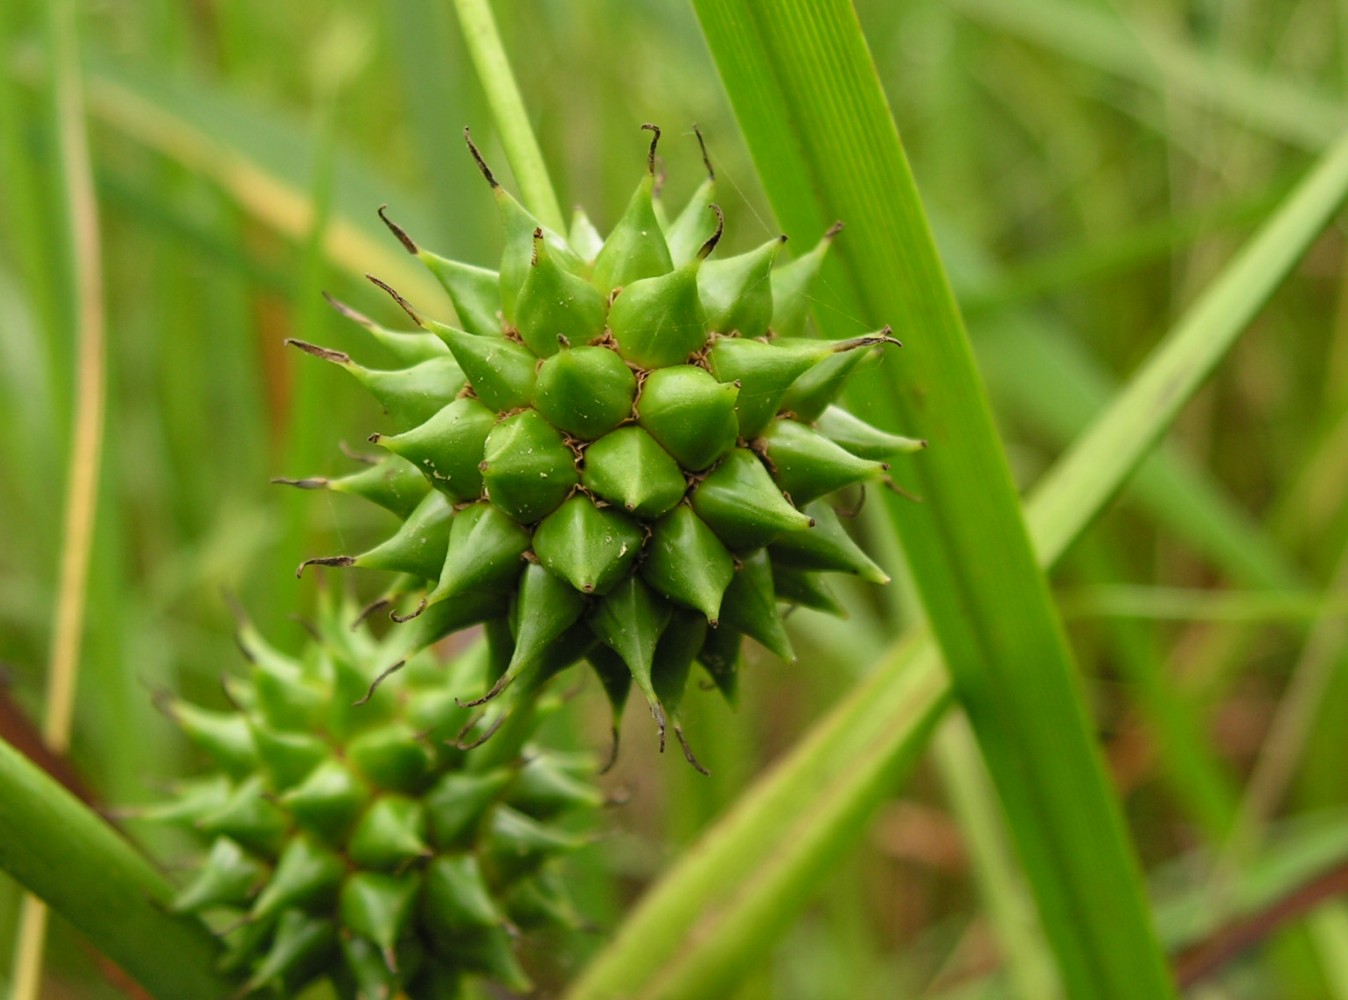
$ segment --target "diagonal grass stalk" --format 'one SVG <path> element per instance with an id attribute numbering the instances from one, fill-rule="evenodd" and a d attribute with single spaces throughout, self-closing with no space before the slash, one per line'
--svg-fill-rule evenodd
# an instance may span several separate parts
<path id="1" fill-rule="evenodd" d="M 88 146 L 79 62 L 76 6 L 67 0 L 47 6 L 46 37 L 57 126 L 61 188 L 66 211 L 76 323 L 76 368 L 73 396 L 74 406 L 65 497 L 60 569 L 47 678 L 43 739 L 49 749 L 60 755 L 69 748 L 79 670 L 102 453 L 106 373 L 105 320 L 99 220 Z M 40 994 L 47 912 L 44 904 L 31 895 L 24 900 L 16 949 L 14 999 L 29 1000 Z"/>

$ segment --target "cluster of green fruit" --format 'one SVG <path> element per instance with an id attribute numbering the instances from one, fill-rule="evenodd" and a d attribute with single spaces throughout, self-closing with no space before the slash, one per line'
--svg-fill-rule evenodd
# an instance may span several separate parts
<path id="1" fill-rule="evenodd" d="M 534 701 L 531 717 L 512 720 L 512 732 L 498 733 L 491 746 L 471 752 L 474 719 L 452 696 L 456 686 L 479 683 L 487 664 L 468 654 L 446 665 L 429 652 L 413 655 L 376 695 L 370 691 L 369 665 L 397 655 L 396 647 L 348 627 L 351 608 L 328 608 L 317 625 L 317 637 L 301 658 L 286 658 L 245 625 L 239 642 L 253 665 L 248 677 L 226 681 L 234 712 L 213 712 L 177 700 L 164 700 L 163 709 L 214 764 L 214 774 L 186 785 L 175 800 L 149 811 L 152 818 L 189 827 L 210 840 L 209 855 L 172 904 L 180 912 L 209 915 L 223 931 L 223 967 L 246 981 L 242 993 L 267 990 L 289 998 L 319 977 L 329 977 L 342 998 L 456 998 L 464 975 L 484 975 L 516 991 L 528 991 L 531 983 L 512 953 L 519 930 L 578 924 L 566 893 L 545 862 L 583 842 L 561 822 L 571 813 L 593 811 L 604 799 L 591 780 L 593 759 L 547 752 L 523 741 L 557 700 Z"/>
<path id="2" fill-rule="evenodd" d="M 485 975 L 515 990 L 529 987 L 510 945 L 517 928 L 574 923 L 573 911 L 544 862 L 579 843 L 556 822 L 572 809 L 593 809 L 603 797 L 586 778 L 594 766 L 525 744 L 549 702 L 543 683 L 578 660 L 593 666 L 614 709 L 614 736 L 632 685 L 644 695 L 664 737 L 668 721 L 695 767 L 678 715 L 690 671 L 699 662 L 726 697 L 733 697 L 744 637 L 790 659 L 781 605 L 843 611 L 819 574 L 837 572 L 888 579 L 849 537 L 828 499 L 842 489 L 886 478 L 888 460 L 922 443 L 882 432 L 833 404 L 849 375 L 893 341 L 887 330 L 838 343 L 803 337 L 809 290 L 838 227 L 793 263 L 774 267 L 781 238 L 729 259 L 708 260 L 723 231 L 711 174 L 677 218 L 667 218 L 655 196 L 655 140 L 638 190 L 606 241 L 581 214 L 565 238 L 546 229 L 501 187 L 469 141 L 505 220 L 505 252 L 498 271 L 453 262 L 424 250 L 385 216 L 389 229 L 438 277 L 453 301 L 458 327 L 427 320 L 384 284 L 422 329 L 393 332 L 334 302 L 382 343 L 399 367 L 374 370 L 337 351 L 297 342 L 296 346 L 351 371 L 386 408 L 394 432 L 371 437 L 387 454 L 354 475 L 287 482 L 359 495 L 394 513 L 402 525 L 370 551 L 305 563 L 376 568 L 401 574 L 386 598 L 398 623 L 382 642 L 346 627 L 350 610 L 326 606 L 309 650 L 299 660 L 281 656 L 245 626 L 241 644 L 254 664 L 250 677 L 227 685 L 236 712 L 218 713 L 167 701 L 167 711 L 215 763 L 216 772 L 154 812 L 211 838 L 209 857 L 174 906 L 225 921 L 226 963 L 253 990 L 289 995 L 327 974 L 343 998 L 453 998 L 464 975 Z M 441 665 L 425 649 L 452 632 L 481 623 L 487 636 L 479 657 Z M 489 724 L 480 706 L 503 694 L 502 709 Z"/>
<path id="3" fill-rule="evenodd" d="M 385 285 L 423 330 L 394 333 L 339 305 L 380 339 L 404 366 L 373 371 L 341 353 L 299 342 L 298 347 L 347 368 L 384 404 L 396 432 L 370 438 L 389 453 L 373 467 L 346 478 L 290 481 L 359 494 L 395 512 L 403 524 L 389 539 L 362 554 L 325 557 L 306 562 L 402 572 L 416 606 L 396 620 L 416 619 L 418 644 L 483 621 L 506 667 L 484 702 L 527 673 L 546 674 L 585 659 L 601 674 L 618 712 L 632 682 L 648 701 L 663 740 L 667 718 L 682 741 L 678 706 L 692 665 L 699 661 L 726 695 L 733 696 L 742 640 L 747 635 L 788 660 L 794 655 L 781 621 L 783 603 L 840 611 L 819 573 L 843 572 L 882 582 L 888 578 L 851 539 L 827 498 L 841 489 L 886 478 L 889 458 L 921 447 L 921 442 L 885 433 L 833 404 L 851 373 L 892 339 L 887 331 L 835 342 L 802 337 L 810 288 L 837 228 L 794 262 L 774 268 L 782 237 L 727 260 L 708 260 L 723 231 L 711 174 L 677 218 L 667 218 L 654 194 L 656 129 L 645 174 L 607 240 L 579 213 L 566 238 L 546 229 L 502 188 L 469 142 L 499 206 L 505 227 L 505 252 L 497 272 L 448 260 L 423 249 L 385 216 L 391 231 L 437 276 L 453 303 L 459 327 L 427 320 Z"/>

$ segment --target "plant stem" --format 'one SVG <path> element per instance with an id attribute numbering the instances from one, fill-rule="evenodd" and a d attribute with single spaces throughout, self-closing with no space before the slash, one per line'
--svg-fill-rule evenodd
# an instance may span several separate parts
<path id="1" fill-rule="evenodd" d="M 76 12 L 73 0 L 55 0 L 46 7 L 47 49 L 51 64 L 61 179 L 66 212 L 76 310 L 77 362 L 73 430 L 68 463 L 63 538 L 53 640 L 48 665 L 44 741 L 52 752 L 62 754 L 69 746 L 83 630 L 102 447 L 105 388 L 105 327 L 98 213 L 90 163 L 78 55 Z M 39 994 L 46 922 L 46 908 L 31 897 L 25 900 L 20 924 L 13 997 L 17 1000 L 36 998 Z"/>
<path id="2" fill-rule="evenodd" d="M 550 180 L 545 162 L 529 121 L 522 98 L 487 0 L 455 0 L 455 5 L 467 46 L 501 135 L 502 144 L 518 185 L 522 203 L 547 227 L 559 233 L 565 233 L 565 219 Z"/>

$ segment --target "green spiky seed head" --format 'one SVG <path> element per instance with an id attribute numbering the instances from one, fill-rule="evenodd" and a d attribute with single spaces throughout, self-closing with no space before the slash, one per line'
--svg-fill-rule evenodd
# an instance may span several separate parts
<path id="1" fill-rule="evenodd" d="M 367 495 L 405 520 L 388 541 L 365 553 L 316 561 L 406 573 L 401 618 L 411 617 L 416 642 L 428 642 L 461 627 L 484 621 L 505 670 L 490 697 L 522 676 L 588 659 L 618 710 L 634 683 L 661 724 L 678 722 L 678 699 L 692 663 L 701 662 L 723 693 L 732 694 L 743 635 L 790 656 L 781 621 L 784 605 L 836 608 L 818 573 L 841 572 L 885 579 L 833 517 L 828 498 L 849 487 L 886 480 L 889 460 L 922 444 L 878 430 L 834 405 L 850 372 L 894 341 L 887 330 L 841 342 L 802 338 L 809 286 L 840 226 L 794 262 L 779 263 L 782 237 L 735 257 L 712 259 L 723 228 L 710 177 L 667 227 L 653 200 L 654 139 L 637 189 L 607 240 L 579 213 L 568 238 L 547 230 L 499 185 L 468 141 L 502 213 L 506 246 L 497 272 L 455 263 L 430 253 L 385 217 L 400 242 L 438 277 L 451 298 L 460 327 L 427 321 L 398 299 L 424 330 L 400 372 L 370 373 L 342 355 L 305 348 L 352 371 L 380 397 L 394 421 L 394 434 L 371 438 L 390 452 L 386 465 L 345 479 L 299 481 Z M 438 410 L 425 416 L 427 378 L 409 374 L 435 362 L 444 384 Z M 424 477 L 419 495 L 406 484 L 411 469 Z"/>
<path id="2" fill-rule="evenodd" d="M 458 996 L 457 985 L 464 976 L 481 976 L 517 993 L 532 987 L 512 947 L 521 930 L 580 924 L 548 862 L 584 842 L 558 820 L 602 805 L 603 796 L 589 780 L 596 763 L 587 757 L 552 753 L 526 743 L 530 729 L 557 701 L 534 691 L 487 753 L 466 750 L 482 729 L 481 712 L 457 703 L 451 692 L 491 682 L 490 667 L 479 650 L 445 666 L 426 650 L 401 660 L 401 635 L 377 642 L 365 629 L 351 630 L 351 609 L 326 607 L 309 648 L 298 658 L 283 656 L 245 625 L 239 641 L 253 665 L 248 675 L 228 681 L 234 711 L 216 712 L 166 698 L 162 707 L 214 764 L 214 776 L 186 786 L 177 799 L 148 810 L 151 817 L 187 826 L 209 839 L 208 851 L 170 905 L 178 912 L 199 914 L 219 928 L 226 947 L 221 963 L 244 984 L 239 995 L 295 996 L 316 979 L 327 978 L 341 998 Z"/>

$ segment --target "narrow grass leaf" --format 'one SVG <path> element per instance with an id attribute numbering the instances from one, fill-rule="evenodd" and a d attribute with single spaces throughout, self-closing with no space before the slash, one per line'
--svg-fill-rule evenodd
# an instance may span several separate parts
<path id="1" fill-rule="evenodd" d="M 219 945 L 197 919 L 173 916 L 167 910 L 173 891 L 164 878 L 115 831 L 9 745 L 0 741 L 0 833 L 0 868 L 71 921 L 99 949 L 157 996 L 213 998 L 231 996 L 235 988 L 213 971 Z"/>

